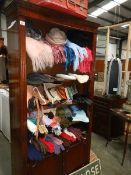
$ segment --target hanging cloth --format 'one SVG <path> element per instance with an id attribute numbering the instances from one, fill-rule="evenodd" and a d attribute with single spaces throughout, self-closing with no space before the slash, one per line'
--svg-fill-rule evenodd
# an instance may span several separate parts
<path id="1" fill-rule="evenodd" d="M 106 94 L 109 95 L 121 95 L 121 87 L 122 71 L 122 67 L 121 60 L 119 58 L 115 59 L 113 59 L 115 58 L 111 59 L 111 61 L 109 65 L 109 68 L 107 76 L 107 83 Z"/>
<path id="2" fill-rule="evenodd" d="M 86 48 L 86 50 L 88 54 L 88 56 L 85 56 L 83 60 L 80 62 L 79 66 L 78 70 L 79 68 L 79 72 L 84 73 L 90 73 L 91 71 L 91 64 L 93 60 L 92 53 L 92 51 L 88 48 Z"/>
<path id="3" fill-rule="evenodd" d="M 88 56 L 88 54 L 85 48 L 81 47 L 76 44 L 71 42 L 68 40 L 67 39 L 67 44 L 66 44 L 69 48 L 73 49 L 73 50 L 75 54 L 75 58 L 73 66 L 73 70 L 76 71 L 78 69 L 79 65 L 80 62 L 84 60 L 85 59 L 83 58 Z"/>

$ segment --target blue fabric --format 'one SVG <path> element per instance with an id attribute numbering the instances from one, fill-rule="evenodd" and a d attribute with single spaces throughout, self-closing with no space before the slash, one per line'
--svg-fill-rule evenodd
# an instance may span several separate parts
<path id="1" fill-rule="evenodd" d="M 71 105 L 70 108 L 73 114 L 80 110 L 80 108 L 79 107 L 75 105 Z"/>
<path id="2" fill-rule="evenodd" d="M 74 51 L 74 50 L 66 45 L 64 45 L 64 53 L 66 58 L 65 67 L 65 71 L 67 71 L 68 66 L 71 66 L 72 64 L 72 67 L 76 58 Z"/>
<path id="3" fill-rule="evenodd" d="M 32 144 L 28 144 L 28 156 L 29 160 L 36 161 L 40 161 L 44 159 L 43 155 L 37 150 L 36 149 Z"/>
<path id="4" fill-rule="evenodd" d="M 89 119 L 86 115 L 85 111 L 83 110 L 78 110 L 80 111 L 76 111 L 73 116 L 73 121 L 79 121 L 87 123 L 89 122 Z"/>
<path id="5" fill-rule="evenodd" d="M 86 49 L 77 45 L 78 44 L 73 43 L 68 40 L 66 45 L 71 48 L 72 48 L 75 54 L 75 58 L 73 66 L 73 70 L 76 71 L 78 68 L 80 62 L 83 61 L 84 57 L 86 56 L 87 58 L 88 55 Z"/>

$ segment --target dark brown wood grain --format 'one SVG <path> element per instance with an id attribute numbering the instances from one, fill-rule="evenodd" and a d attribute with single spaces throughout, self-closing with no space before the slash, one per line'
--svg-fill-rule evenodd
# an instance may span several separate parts
<path id="1" fill-rule="evenodd" d="M 87 127 L 87 134 L 88 140 L 84 143 L 79 143 L 69 148 L 65 152 L 58 156 L 53 155 L 46 157 L 43 161 L 35 163 L 28 160 L 27 151 L 27 132 L 26 119 L 27 115 L 26 98 L 27 91 L 26 86 L 26 77 L 28 73 L 32 72 L 32 65 L 26 53 L 25 44 L 25 25 L 21 25 L 19 21 L 25 22 L 25 19 L 31 19 L 35 25 L 40 27 L 44 34 L 52 27 L 59 27 L 65 31 L 69 29 L 77 29 L 82 31 L 86 33 L 89 39 L 89 43 L 88 47 L 93 51 L 93 60 L 95 56 L 96 38 L 97 24 L 62 13 L 45 8 L 40 7 L 30 3 L 22 1 L 14 0 L 10 5 L 5 11 L 7 18 L 7 26 L 9 26 L 12 21 L 16 19 L 16 23 L 8 32 L 8 46 L 9 58 L 8 62 L 9 68 L 9 76 L 10 98 L 10 105 L 11 127 L 11 141 L 12 163 L 12 175 L 51 175 L 64 175 L 69 173 L 89 163 L 89 159 L 91 139 L 92 119 L 92 114 L 93 110 L 91 106 L 91 108 L 89 116 L 90 120 L 89 127 Z M 94 62 L 92 65 L 89 82 L 83 85 L 75 82 L 79 90 L 79 94 L 89 94 L 90 98 L 93 98 L 94 85 Z M 64 65 L 56 65 L 51 69 L 47 69 L 43 72 L 54 75 L 57 73 L 64 73 Z M 71 72 L 73 70 L 68 70 Z"/>

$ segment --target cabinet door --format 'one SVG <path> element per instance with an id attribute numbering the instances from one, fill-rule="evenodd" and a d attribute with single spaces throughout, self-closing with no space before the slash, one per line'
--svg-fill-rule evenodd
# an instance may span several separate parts
<path id="1" fill-rule="evenodd" d="M 28 175 L 62 175 L 62 168 L 61 170 L 62 164 L 62 157 L 61 155 L 57 155 L 57 156 L 53 154 L 43 160 L 41 161 L 36 163 L 35 161 L 34 163 L 32 162 L 29 163 L 28 171 Z"/>
<path id="2" fill-rule="evenodd" d="M 86 164 L 88 163 L 89 154 L 88 156 L 87 153 L 87 147 L 84 147 L 86 146 L 82 143 L 77 143 L 79 144 L 75 145 L 68 150 L 63 153 L 63 174 L 66 175 L 67 175 L 76 170 L 80 168 Z"/>

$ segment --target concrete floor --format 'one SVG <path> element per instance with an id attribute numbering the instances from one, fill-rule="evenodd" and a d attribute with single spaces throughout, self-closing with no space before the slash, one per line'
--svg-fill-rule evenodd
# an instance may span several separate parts
<path id="1" fill-rule="evenodd" d="M 92 136 L 92 149 L 96 154 L 100 160 L 101 162 L 102 170 L 102 174 L 105 175 L 131 175 L 131 144 L 127 146 L 129 147 L 128 148 L 125 160 L 123 168 L 121 165 L 123 146 L 123 142 L 119 141 L 113 141 L 109 143 L 107 147 L 105 146 L 106 142 L 106 140 L 102 137 L 93 133 Z M 10 145 L 9 143 L 2 134 L 1 132 L 0 135 L 0 175 L 11 175 L 11 166 L 10 149 Z"/>
<path id="2" fill-rule="evenodd" d="M 0 175 L 11 175 L 11 158 L 10 149 L 10 145 L 7 139 L 3 136 L 1 132 L 0 133 Z"/>
<path id="3" fill-rule="evenodd" d="M 106 148 L 106 139 L 105 139 L 102 137 L 93 133 L 92 136 L 92 149 L 96 154 L 98 158 L 99 158 L 101 162 L 102 172 L 103 175 L 131 175 L 131 144 L 128 144 L 128 146 L 127 153 L 125 159 L 124 164 L 125 165 L 121 166 L 121 162 L 123 153 L 123 141 L 121 140 L 116 140 L 109 142 L 108 146 Z"/>

